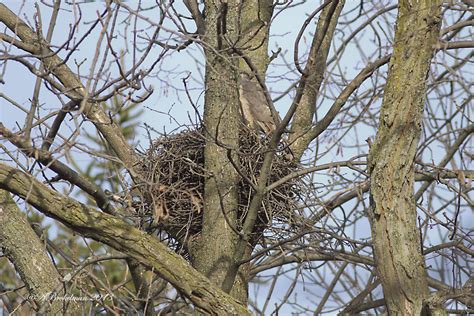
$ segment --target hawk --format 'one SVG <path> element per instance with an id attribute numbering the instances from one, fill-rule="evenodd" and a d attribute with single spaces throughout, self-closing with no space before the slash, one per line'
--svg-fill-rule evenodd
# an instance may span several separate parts
<path id="1" fill-rule="evenodd" d="M 239 97 L 241 105 L 242 115 L 249 127 L 256 129 L 260 129 L 268 135 L 275 130 L 276 126 L 264 92 L 262 88 L 258 82 L 251 81 L 249 75 L 245 73 L 240 73 L 239 92 Z"/>

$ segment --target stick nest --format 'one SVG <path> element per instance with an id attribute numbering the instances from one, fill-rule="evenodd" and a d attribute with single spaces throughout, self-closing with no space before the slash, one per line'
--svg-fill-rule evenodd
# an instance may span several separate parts
<path id="1" fill-rule="evenodd" d="M 140 188 L 141 195 L 141 203 L 135 209 L 139 216 L 148 227 L 158 228 L 181 242 L 188 240 L 198 235 L 202 227 L 204 186 L 205 179 L 213 177 L 204 168 L 204 155 L 205 139 L 203 129 L 199 128 L 170 135 L 165 135 L 153 141 L 151 147 L 143 154 L 139 169 L 144 181 Z M 244 220 L 255 191 L 247 180 L 256 183 L 260 172 L 269 140 L 245 128 L 240 131 L 238 152 L 240 171 L 247 179 L 240 177 L 239 185 L 238 230 Z M 256 238 L 261 235 L 266 228 L 272 225 L 293 227 L 296 206 L 299 198 L 301 179 L 294 178 L 272 190 L 265 196 L 260 209 L 254 231 Z M 297 170 L 298 165 L 289 159 L 290 152 L 281 144 L 275 154 L 267 184 L 272 183 Z M 221 191 L 221 197 L 228 192 Z"/>

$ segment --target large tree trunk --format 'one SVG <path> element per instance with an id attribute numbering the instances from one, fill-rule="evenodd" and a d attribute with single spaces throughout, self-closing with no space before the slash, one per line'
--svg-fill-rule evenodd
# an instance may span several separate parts
<path id="1" fill-rule="evenodd" d="M 262 80 L 264 80 L 266 71 L 270 61 L 268 54 L 269 31 L 273 10 L 273 0 L 261 0 L 259 1 L 242 1 L 240 16 L 240 32 L 238 46 L 242 54 L 249 58 L 256 69 Z M 244 60 L 240 58 L 240 70 L 248 70 Z"/>
<path id="2" fill-rule="evenodd" d="M 413 195 L 414 173 L 414 160 L 420 133 L 426 88 L 425 82 L 439 33 L 441 1 L 403 1 L 399 2 L 399 10 L 397 22 L 393 55 L 390 62 L 389 73 L 385 90 L 377 135 L 369 155 L 369 169 L 371 176 L 371 206 L 369 214 L 371 222 L 375 259 L 379 275 L 381 279 L 388 313 L 395 315 L 420 315 L 423 311 L 424 300 L 429 296 L 427 278 L 420 243 L 420 237 L 416 224 L 416 206 Z"/>
<path id="3" fill-rule="evenodd" d="M 241 56 L 246 56 L 251 62 L 261 79 L 264 79 L 266 69 L 268 65 L 268 33 L 272 11 L 272 1 L 267 0 L 258 2 L 222 1 L 207 1 L 204 41 L 209 46 L 206 50 L 206 90 L 204 120 L 208 139 L 205 150 L 205 161 L 206 169 L 212 176 L 208 178 L 205 185 L 203 229 L 199 243 L 193 252 L 195 268 L 210 278 L 211 282 L 226 289 L 232 289 L 231 294 L 241 302 L 246 303 L 248 294 L 248 265 L 241 266 L 236 276 L 235 282 L 226 277 L 230 269 L 236 266 L 235 254 L 239 236 L 235 233 L 231 226 L 238 229 L 238 173 L 228 159 L 228 150 L 232 151 L 231 158 L 238 164 L 238 158 L 235 153 L 239 145 L 238 137 L 241 119 L 237 80 L 238 69 L 250 71 Z M 249 256 L 252 250 L 249 246 L 245 253 Z M 235 43 L 233 47 L 228 46 L 230 42 Z"/>
<path id="4" fill-rule="evenodd" d="M 238 147 L 239 107 L 237 84 L 237 72 L 238 60 L 230 55 L 229 40 L 234 40 L 237 30 L 239 1 L 206 1 L 206 9 L 205 32 L 203 39 L 205 46 L 206 63 L 205 84 L 206 88 L 204 118 L 206 142 L 205 151 L 205 167 L 210 176 L 205 181 L 203 227 L 201 237 L 193 252 L 194 260 L 193 264 L 196 269 L 205 275 L 216 285 L 221 286 L 229 266 L 233 264 L 233 257 L 237 236 L 232 227 L 237 228 L 238 191 L 238 174 L 227 157 L 227 148 L 232 151 L 232 160 L 238 161 L 235 151 Z"/>

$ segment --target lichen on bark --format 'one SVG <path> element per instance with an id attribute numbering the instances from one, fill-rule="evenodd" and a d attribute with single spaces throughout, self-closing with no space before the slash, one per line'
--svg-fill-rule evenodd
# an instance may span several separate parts
<path id="1" fill-rule="evenodd" d="M 416 204 L 413 196 L 414 182 L 414 160 L 421 129 L 422 116 L 425 96 L 426 80 L 439 32 L 440 1 L 400 1 L 395 37 L 394 52 L 390 62 L 389 71 L 376 139 L 370 150 L 369 161 L 371 200 L 371 210 L 369 211 L 377 270 L 381 279 L 388 313 L 396 315 L 420 315 L 424 307 L 424 302 L 428 297 L 429 293 L 426 273 L 419 235 L 416 224 Z"/>

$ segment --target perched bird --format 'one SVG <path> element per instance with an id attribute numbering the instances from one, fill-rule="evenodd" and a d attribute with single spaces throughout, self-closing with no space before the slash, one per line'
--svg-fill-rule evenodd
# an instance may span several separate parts
<path id="1" fill-rule="evenodd" d="M 269 106 L 263 90 L 259 83 L 255 81 L 251 81 L 249 75 L 246 73 L 241 73 L 239 87 L 239 97 L 241 105 L 242 114 L 249 127 L 256 129 L 260 129 L 267 134 L 269 134 L 275 130 L 276 126 Z"/>

